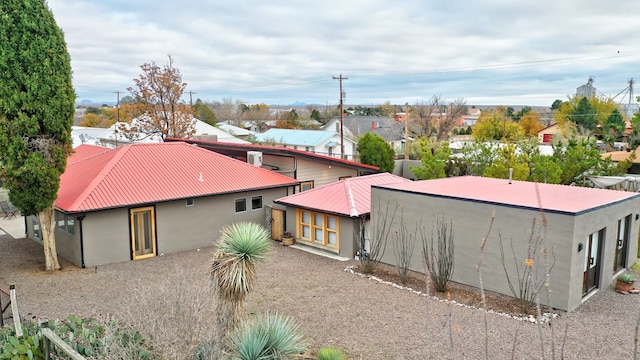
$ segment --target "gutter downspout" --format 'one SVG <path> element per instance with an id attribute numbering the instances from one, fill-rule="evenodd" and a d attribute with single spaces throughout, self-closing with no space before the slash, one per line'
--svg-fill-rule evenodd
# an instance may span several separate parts
<path id="1" fill-rule="evenodd" d="M 82 268 L 86 268 L 84 256 L 84 252 L 83 225 L 82 221 L 84 220 L 85 216 L 86 215 L 82 215 L 77 217 L 78 222 L 79 220 L 80 246 L 81 262 L 81 266 Z"/>

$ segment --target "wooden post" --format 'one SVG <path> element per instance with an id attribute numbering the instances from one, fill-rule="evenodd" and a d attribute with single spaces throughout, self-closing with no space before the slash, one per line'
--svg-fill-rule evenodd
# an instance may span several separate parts
<path id="1" fill-rule="evenodd" d="M 23 332 L 19 313 L 18 309 L 16 292 L 15 288 L 15 284 L 10 284 L 10 297 L 12 313 L 17 338 L 23 338 Z"/>
<path id="2" fill-rule="evenodd" d="M 49 356 L 51 348 L 50 342 L 52 342 L 67 354 L 71 359 L 76 360 L 85 360 L 85 358 L 77 352 L 70 346 L 54 333 L 51 329 L 47 328 L 42 328 L 42 332 L 44 341 L 46 358 L 47 360 L 51 359 Z"/>

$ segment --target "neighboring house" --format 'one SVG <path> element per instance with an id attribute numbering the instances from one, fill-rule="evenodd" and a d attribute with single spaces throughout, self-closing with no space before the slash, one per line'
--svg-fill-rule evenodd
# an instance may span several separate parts
<path id="1" fill-rule="evenodd" d="M 562 129 L 557 123 L 554 123 L 540 130 L 537 134 L 538 138 L 541 143 L 550 144 L 559 139 L 564 137 Z"/>
<path id="2" fill-rule="evenodd" d="M 602 159 L 611 158 L 612 161 L 617 163 L 629 159 L 633 156 L 636 158 L 631 159 L 632 161 L 631 167 L 626 171 L 630 174 L 640 174 L 640 147 L 633 151 L 629 150 L 621 151 L 606 152 L 601 154 Z"/>
<path id="3" fill-rule="evenodd" d="M 297 150 L 280 146 L 272 146 L 248 144 L 238 144 L 190 139 L 165 139 L 165 141 L 184 141 L 221 154 L 265 168 L 300 181 L 300 185 L 296 192 L 307 190 L 343 179 L 380 172 L 378 167 L 321 155 L 301 150 Z"/>
<path id="4" fill-rule="evenodd" d="M 79 143 L 75 139 L 88 136 L 92 139 L 87 144 L 97 145 L 112 148 L 128 144 L 137 143 L 157 143 L 162 142 L 161 136 L 157 134 L 153 134 L 149 136 L 142 134 L 125 135 L 120 129 L 120 127 L 131 128 L 128 123 L 121 122 L 115 124 L 108 128 L 96 128 L 72 127 L 72 134 L 74 141 L 74 146 Z M 208 124 L 196 118 L 194 123 L 195 129 L 195 133 L 193 137 L 212 140 L 244 144 L 250 143 L 249 142 L 236 137 L 214 126 Z M 89 129 L 96 129 L 90 131 Z"/>
<path id="5" fill-rule="evenodd" d="M 273 143 L 283 145 L 284 147 L 311 152 L 332 157 L 341 158 L 341 139 L 339 132 L 331 131 L 309 130 L 272 128 L 261 134 L 257 134 L 256 141 L 264 143 Z M 353 159 L 355 154 L 356 142 L 348 137 L 344 137 L 344 159 Z"/>
<path id="6" fill-rule="evenodd" d="M 419 232 L 428 236 L 432 233 L 433 219 L 441 218 L 452 223 L 454 234 L 454 271 L 452 281 L 479 288 L 478 265 L 481 259 L 481 245 L 491 224 L 491 229 L 482 253 L 482 277 L 485 290 L 511 295 L 505 272 L 509 273 L 513 285 L 517 283 L 518 270 L 522 275 L 527 258 L 533 269 L 533 277 L 538 281 L 544 277 L 545 260 L 543 256 L 527 255 L 534 218 L 538 226 L 532 235 L 544 237 L 542 246 L 548 250 L 547 265 L 553 267 L 550 273 L 551 306 L 560 310 L 572 311 L 599 289 L 607 287 L 617 275 L 634 264 L 637 256 L 640 194 L 629 192 L 465 176 L 386 185 L 374 185 L 372 189 L 372 232 L 379 231 L 381 224 L 392 220 L 390 216 L 381 216 L 386 205 L 403 210 L 394 220 L 390 232 L 398 231 L 400 223 L 404 222 L 411 235 L 416 223 L 425 225 Z M 420 253 L 423 244 L 418 239 L 410 269 L 421 272 L 425 271 Z M 384 263 L 395 264 L 392 240 L 383 258 Z M 501 243 L 506 259 L 501 261 Z M 540 300 L 546 304 L 546 295 L 541 294 Z M 539 245 L 531 248 L 540 251 Z"/>
<path id="7" fill-rule="evenodd" d="M 217 238 L 223 225 L 240 221 L 248 221 L 266 224 L 266 206 L 274 200 L 293 193 L 298 183 L 295 179 L 182 142 L 168 143 L 132 144 L 111 149 L 87 145 L 80 146 L 68 160 L 66 170 L 61 179 L 58 195 L 54 205 L 56 210 L 56 228 L 55 233 L 58 253 L 75 264 L 85 267 L 152 257 L 162 254 L 210 246 Z M 29 216 L 26 220 L 28 237 L 41 242 L 41 232 L 37 217 Z"/>
<path id="8" fill-rule="evenodd" d="M 371 186 L 375 185 L 407 182 L 411 180 L 387 173 L 369 175 L 347 179 L 300 193 L 291 195 L 275 200 L 274 204 L 284 206 L 285 229 L 293 234 L 298 243 L 320 248 L 338 254 L 343 257 L 352 258 L 363 248 L 368 251 L 369 223 Z M 279 210 L 274 206 L 272 213 Z"/>
<path id="9" fill-rule="evenodd" d="M 75 148 L 83 144 L 94 145 L 100 145 L 100 139 L 107 129 L 104 128 L 90 127 L 72 126 L 72 132 L 71 132 L 73 148 Z"/>
<path id="10" fill-rule="evenodd" d="M 229 124 L 228 122 L 217 122 L 216 126 L 225 132 L 233 136 L 246 141 L 247 137 L 254 136 L 257 134 L 255 132 L 244 128 Z M 218 141 L 224 141 L 223 139 Z"/>
<path id="11" fill-rule="evenodd" d="M 395 153 L 404 153 L 405 131 L 405 126 L 404 121 L 397 121 L 392 118 L 383 116 L 348 116 L 343 118 L 343 123 L 342 125 L 345 137 L 353 140 L 357 143 L 358 138 L 369 132 L 377 135 L 384 139 L 391 147 Z M 340 133 L 340 117 L 334 117 L 322 127 L 323 129 Z M 408 124 L 410 130 L 409 134 L 416 130 L 416 125 L 412 123 Z"/>

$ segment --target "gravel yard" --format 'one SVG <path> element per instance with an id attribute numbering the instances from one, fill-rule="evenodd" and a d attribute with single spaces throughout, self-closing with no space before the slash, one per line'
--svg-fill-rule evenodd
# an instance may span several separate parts
<path id="1" fill-rule="evenodd" d="M 335 346 L 344 350 L 351 359 L 426 359 L 431 352 L 435 358 L 475 359 L 485 358 L 485 333 L 488 337 L 489 359 L 541 359 L 541 330 L 547 360 L 551 357 L 552 326 L 545 324 L 540 327 L 531 323 L 427 298 L 421 295 L 345 271 L 348 266 L 358 264 L 354 261 L 341 262 L 280 245 L 274 241 L 273 252 L 268 261 L 258 266 L 259 277 L 257 287 L 248 299 L 245 309 L 248 315 L 266 311 L 276 311 L 292 317 L 299 322 L 313 353 L 322 346 Z M 210 325 L 214 299 L 207 292 L 209 285 L 207 268 L 213 252 L 211 248 L 172 254 L 145 260 L 126 262 L 85 269 L 78 268 L 61 259 L 62 270 L 50 273 L 44 272 L 43 247 L 32 241 L 0 234 L 0 288 L 7 290 L 10 284 L 16 284 L 21 315 L 39 318 L 62 318 L 71 313 L 84 315 L 113 314 L 130 319 L 134 316 L 152 317 L 162 313 L 177 322 L 192 316 L 145 304 L 153 298 L 168 298 L 176 293 L 197 295 L 184 297 L 182 301 L 187 303 L 199 297 L 202 301 L 194 315 L 199 323 Z M 640 311 L 640 295 L 619 295 L 609 288 L 597 293 L 575 312 L 561 314 L 554 323 L 556 359 L 632 359 L 635 328 Z M 178 292 L 166 291 L 173 286 Z M 178 332 L 171 336 L 181 338 Z"/>

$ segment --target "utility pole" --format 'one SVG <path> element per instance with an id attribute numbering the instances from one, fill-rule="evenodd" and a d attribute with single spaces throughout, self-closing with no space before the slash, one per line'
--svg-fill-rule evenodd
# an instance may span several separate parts
<path id="1" fill-rule="evenodd" d="M 408 118 L 409 114 L 408 101 L 405 105 L 405 109 L 404 134 L 404 159 L 407 160 L 409 159 L 408 142 Z"/>
<path id="2" fill-rule="evenodd" d="M 116 121 L 119 123 L 120 122 L 119 117 L 119 107 L 120 107 L 119 103 L 120 99 L 120 95 L 121 91 L 119 90 L 117 90 L 114 92 L 113 93 L 117 94 L 117 117 Z"/>
<path id="3" fill-rule="evenodd" d="M 190 107 L 193 107 L 192 96 L 193 94 L 197 94 L 197 92 L 189 91 L 188 94 L 189 92 L 190 102 Z"/>
<path id="4" fill-rule="evenodd" d="M 341 144 L 340 142 L 341 148 L 341 159 L 345 159 L 344 152 L 344 142 L 343 121 L 343 104 L 344 94 L 342 86 L 342 81 L 344 80 L 348 80 L 348 78 L 344 77 L 340 73 L 339 77 L 331 77 L 335 80 L 339 80 L 340 94 L 340 130 Z"/>

